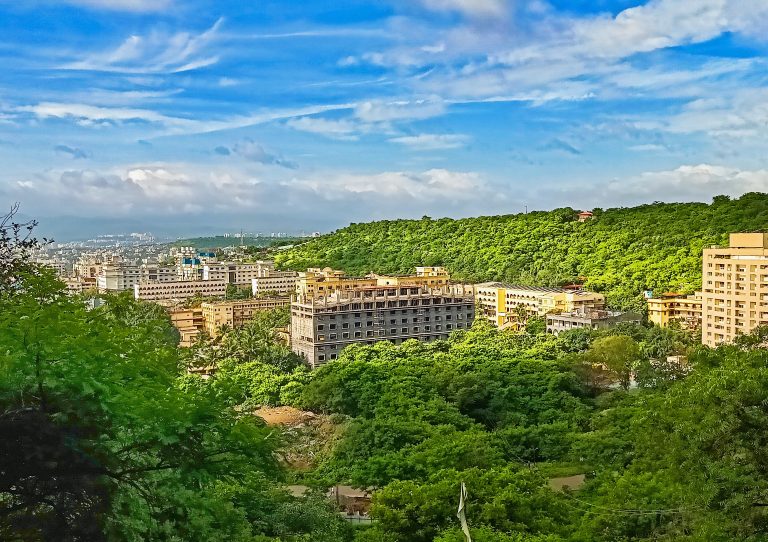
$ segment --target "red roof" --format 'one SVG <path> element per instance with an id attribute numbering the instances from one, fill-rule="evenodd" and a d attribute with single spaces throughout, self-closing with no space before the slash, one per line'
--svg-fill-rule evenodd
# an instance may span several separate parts
<path id="1" fill-rule="evenodd" d="M 579 216 L 593 216 L 593 213 L 589 211 L 581 211 L 580 213 L 579 211 Z"/>

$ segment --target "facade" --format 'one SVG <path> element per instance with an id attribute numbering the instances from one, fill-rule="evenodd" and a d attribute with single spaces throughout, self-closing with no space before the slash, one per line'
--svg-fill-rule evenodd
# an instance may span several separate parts
<path id="1" fill-rule="evenodd" d="M 602 294 L 586 291 L 557 288 L 522 286 L 496 282 L 488 282 L 475 285 L 475 296 L 480 316 L 486 319 L 498 328 L 515 327 L 523 317 L 540 316 L 552 312 L 570 313 L 605 309 L 605 300 Z"/>
<path id="2" fill-rule="evenodd" d="M 642 320 L 641 314 L 631 313 L 612 312 L 603 310 L 593 310 L 591 311 L 580 311 L 565 313 L 551 313 L 546 315 L 546 329 L 547 333 L 557 335 L 561 332 L 580 328 L 599 329 L 613 326 L 619 323 L 626 322 L 639 324 Z"/>
<path id="3" fill-rule="evenodd" d="M 652 297 L 647 299 L 648 309 L 648 318 L 650 322 L 663 327 L 668 327 L 671 321 L 677 321 L 685 329 L 700 329 L 702 322 L 702 292 L 696 292 L 692 295 L 664 294 L 657 298 Z"/>
<path id="4" fill-rule="evenodd" d="M 154 301 L 169 300 L 182 300 L 199 295 L 203 297 L 224 297 L 227 285 L 222 281 L 175 281 L 171 282 L 134 284 L 134 297 L 138 300 Z"/>
<path id="5" fill-rule="evenodd" d="M 713 347 L 719 344 L 730 342 L 739 335 L 749 333 L 760 325 L 768 325 L 768 233 L 731 233 L 730 238 L 730 246 L 726 248 L 712 247 L 703 251 L 702 328 L 702 343 Z"/>
<path id="6" fill-rule="evenodd" d="M 202 268 L 202 280 L 224 280 L 227 284 L 244 285 L 251 285 L 253 279 L 271 276 L 271 273 L 276 273 L 274 270 L 274 262 L 270 261 L 259 261 L 252 263 L 220 262 L 204 264 Z"/>
<path id="7" fill-rule="evenodd" d="M 319 296 L 325 296 L 338 291 L 352 291 L 357 289 L 378 286 L 389 286 L 408 285 L 434 287 L 448 285 L 450 281 L 450 275 L 444 267 L 417 267 L 415 275 L 395 276 L 371 274 L 363 278 L 349 277 L 342 271 L 326 268 L 322 269 L 311 268 L 304 272 L 299 272 L 296 287 L 296 294 L 301 299 L 309 299 Z"/>
<path id="8" fill-rule="evenodd" d="M 291 305 L 291 346 L 293 351 L 304 358 L 312 369 L 337 358 L 342 349 L 351 344 L 372 344 L 377 341 L 388 340 L 396 344 L 411 339 L 430 341 L 447 338 L 453 330 L 470 328 L 474 318 L 475 310 L 472 288 L 461 285 L 446 285 L 434 288 L 422 285 L 372 285 L 349 290 L 339 290 L 328 295 L 309 298 L 296 297 Z"/>
<path id="9" fill-rule="evenodd" d="M 260 296 L 269 294 L 290 295 L 294 293 L 296 289 L 297 277 L 297 273 L 289 271 L 272 271 L 269 276 L 256 278 L 253 278 L 251 282 L 252 292 L 253 296 Z"/>
<path id="10" fill-rule="evenodd" d="M 180 333 L 180 347 L 191 347 L 195 342 L 200 333 L 204 328 L 203 312 L 201 307 L 188 308 L 178 307 L 167 310 L 172 323 Z"/>
<path id="11" fill-rule="evenodd" d="M 65 285 L 66 283 L 67 293 L 71 295 L 76 295 L 88 292 L 97 292 L 97 282 L 95 278 L 79 277 L 72 277 L 64 279 Z"/>
<path id="12" fill-rule="evenodd" d="M 165 266 L 157 264 L 146 264 L 139 266 L 121 262 L 104 264 L 101 268 L 97 280 L 99 291 L 109 291 L 113 292 L 133 289 L 136 285 L 149 282 L 156 283 L 167 283 L 177 281 L 177 272 L 175 266 Z"/>
<path id="13" fill-rule="evenodd" d="M 202 303 L 201 307 L 205 331 L 212 337 L 217 337 L 224 326 L 233 329 L 241 326 L 253 319 L 256 313 L 275 308 L 286 306 L 290 305 L 290 297 L 282 297 L 264 298 Z"/>

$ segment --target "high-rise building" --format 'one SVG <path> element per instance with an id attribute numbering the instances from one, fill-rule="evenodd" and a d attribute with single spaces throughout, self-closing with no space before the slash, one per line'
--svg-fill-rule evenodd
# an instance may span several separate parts
<path id="1" fill-rule="evenodd" d="M 372 344 L 378 341 L 387 340 L 397 344 L 409 339 L 432 341 L 446 338 L 454 330 L 470 328 L 474 317 L 475 309 L 472 288 L 461 285 L 445 285 L 433 287 L 422 284 L 366 285 L 348 289 L 343 287 L 325 295 L 297 295 L 291 305 L 291 346 L 294 352 L 302 356 L 310 367 L 315 368 L 337 358 L 342 349 L 351 344 Z"/>
<path id="2" fill-rule="evenodd" d="M 730 342 L 739 335 L 749 333 L 760 325 L 768 325 L 768 233 L 731 233 L 728 248 L 714 247 L 703 250 L 702 273 L 702 343 L 711 346 Z"/>

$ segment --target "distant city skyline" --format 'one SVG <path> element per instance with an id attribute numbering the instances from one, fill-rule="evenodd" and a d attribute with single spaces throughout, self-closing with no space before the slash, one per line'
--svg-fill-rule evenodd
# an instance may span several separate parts
<path id="1" fill-rule="evenodd" d="M 657 201 L 710 201 L 713 195 L 768 191 L 768 3 L 760 0 L 529 0 L 432 0 L 216 2 L 212 0 L 0 0 L 0 58 L 5 68 L 0 74 L 0 202 L 3 208 L 18 200 L 23 215 L 39 220 L 42 232 L 65 239 L 147 230 L 159 236 L 192 236 L 237 231 L 330 231 L 354 222 L 382 219 L 503 214 L 567 206 L 582 208 L 626 206 Z"/>

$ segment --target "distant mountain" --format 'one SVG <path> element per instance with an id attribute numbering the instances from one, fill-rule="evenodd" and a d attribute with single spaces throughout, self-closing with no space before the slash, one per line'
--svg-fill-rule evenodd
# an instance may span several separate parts
<path id="1" fill-rule="evenodd" d="M 406 273 L 418 265 L 445 265 L 457 278 L 474 281 L 499 280 L 525 284 L 551 286 L 583 281 L 585 287 L 606 293 L 611 306 L 623 308 L 641 308 L 643 290 L 689 292 L 701 287 L 701 252 L 704 247 L 715 244 L 726 244 L 729 232 L 768 229 L 768 194 L 750 193 L 736 199 L 718 195 L 710 205 L 702 203 L 657 203 L 628 208 L 593 209 L 594 217 L 583 222 L 578 222 L 578 210 L 566 208 L 545 212 L 460 219 L 433 219 L 384 221 L 351 225 L 278 255 L 277 262 L 284 267 L 296 269 L 329 266 L 355 274 L 371 272 Z"/>

